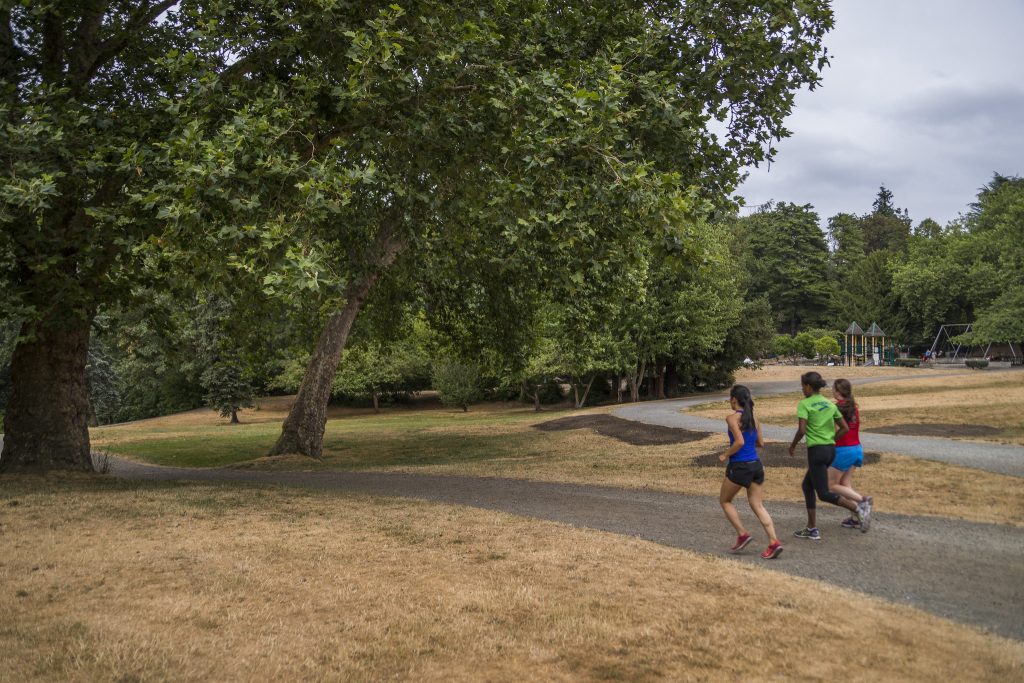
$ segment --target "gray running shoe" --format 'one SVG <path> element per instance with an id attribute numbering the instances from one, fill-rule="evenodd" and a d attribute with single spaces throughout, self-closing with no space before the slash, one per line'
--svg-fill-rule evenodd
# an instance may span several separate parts
<path id="1" fill-rule="evenodd" d="M 861 524 L 861 529 L 862 533 L 866 533 L 870 527 L 872 514 L 870 498 L 865 498 L 858 506 L 858 514 Z"/>
<path id="2" fill-rule="evenodd" d="M 794 533 L 794 537 L 809 540 L 818 541 L 822 539 L 818 528 L 805 528 Z"/>

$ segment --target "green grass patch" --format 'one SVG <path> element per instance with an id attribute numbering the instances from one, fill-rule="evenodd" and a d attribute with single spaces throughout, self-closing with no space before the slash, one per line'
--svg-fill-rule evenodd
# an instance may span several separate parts
<path id="1" fill-rule="evenodd" d="M 457 414 L 435 411 L 392 415 L 357 416 L 328 421 L 324 441 L 324 461 L 308 460 L 308 468 L 355 469 L 400 466 L 418 466 L 467 462 L 512 456 L 522 458 L 542 456 L 546 435 L 537 432 L 502 429 L 510 426 L 525 425 L 544 419 L 531 412 L 500 413 L 488 412 Z M 117 427 L 94 429 L 93 434 L 97 449 L 154 464 L 178 467 L 218 467 L 256 460 L 268 453 L 280 433 L 280 423 L 273 422 L 252 425 L 154 426 L 150 428 L 136 423 L 128 429 Z M 265 466 L 277 466 L 273 460 Z"/>
<path id="2" fill-rule="evenodd" d="M 280 431 L 280 424 L 268 424 L 221 426 L 143 430 L 136 428 L 118 434 L 118 428 L 98 429 L 92 431 L 99 450 L 160 465 L 179 467 L 213 467 L 233 464 L 265 455 L 273 445 Z M 166 434 L 166 438 L 160 438 L 161 434 Z"/>

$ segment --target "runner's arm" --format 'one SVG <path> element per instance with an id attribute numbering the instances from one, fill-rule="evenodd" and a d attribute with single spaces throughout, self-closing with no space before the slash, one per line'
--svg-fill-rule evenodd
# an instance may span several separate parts
<path id="1" fill-rule="evenodd" d="M 733 413 L 726 418 L 727 424 L 734 440 L 733 443 L 727 451 L 719 457 L 720 461 L 724 462 L 730 457 L 739 451 L 745 443 L 743 435 L 739 425 L 739 415 Z"/>
<path id="2" fill-rule="evenodd" d="M 849 431 L 849 426 L 845 419 L 842 416 L 835 418 L 836 428 L 835 439 L 839 439 Z"/>
<path id="3" fill-rule="evenodd" d="M 796 447 L 803 438 L 806 433 L 806 426 L 807 422 L 805 418 L 800 418 L 797 432 L 796 432 L 789 448 L 789 455 L 794 455 Z"/>

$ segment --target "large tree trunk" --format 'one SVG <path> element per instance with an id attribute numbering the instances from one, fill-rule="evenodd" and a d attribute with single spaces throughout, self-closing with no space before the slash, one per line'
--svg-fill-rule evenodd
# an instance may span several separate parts
<path id="1" fill-rule="evenodd" d="M 296 398 L 283 425 L 282 434 L 268 455 L 297 453 L 316 458 L 321 457 L 331 385 L 353 323 L 367 296 L 381 273 L 393 263 L 404 243 L 384 236 L 380 241 L 376 269 L 349 284 L 345 292 L 346 303 L 341 311 L 331 316 L 321 334 Z"/>
<path id="2" fill-rule="evenodd" d="M 11 362 L 11 377 L 12 389 L 5 416 L 3 450 L 0 460 L 0 472 L 44 472 L 50 470 L 75 470 L 93 472 L 88 429 L 89 405 L 85 376 L 90 328 L 89 322 L 84 320 L 62 325 L 25 324 L 22 329 L 23 340 L 16 345 Z"/>

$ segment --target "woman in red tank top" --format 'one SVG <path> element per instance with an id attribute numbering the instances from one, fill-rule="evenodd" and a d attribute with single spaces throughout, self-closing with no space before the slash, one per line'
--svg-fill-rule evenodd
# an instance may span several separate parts
<path id="1" fill-rule="evenodd" d="M 870 529 L 872 498 L 857 492 L 852 487 L 852 479 L 854 468 L 863 466 L 863 451 L 859 437 L 860 418 L 859 409 L 854 399 L 851 384 L 847 379 L 836 379 L 833 384 L 833 394 L 840 412 L 848 424 L 849 430 L 836 440 L 836 455 L 828 470 L 828 478 L 829 490 L 857 503 L 856 515 L 845 520 L 841 523 L 844 528 L 859 528 L 863 533 Z"/>

